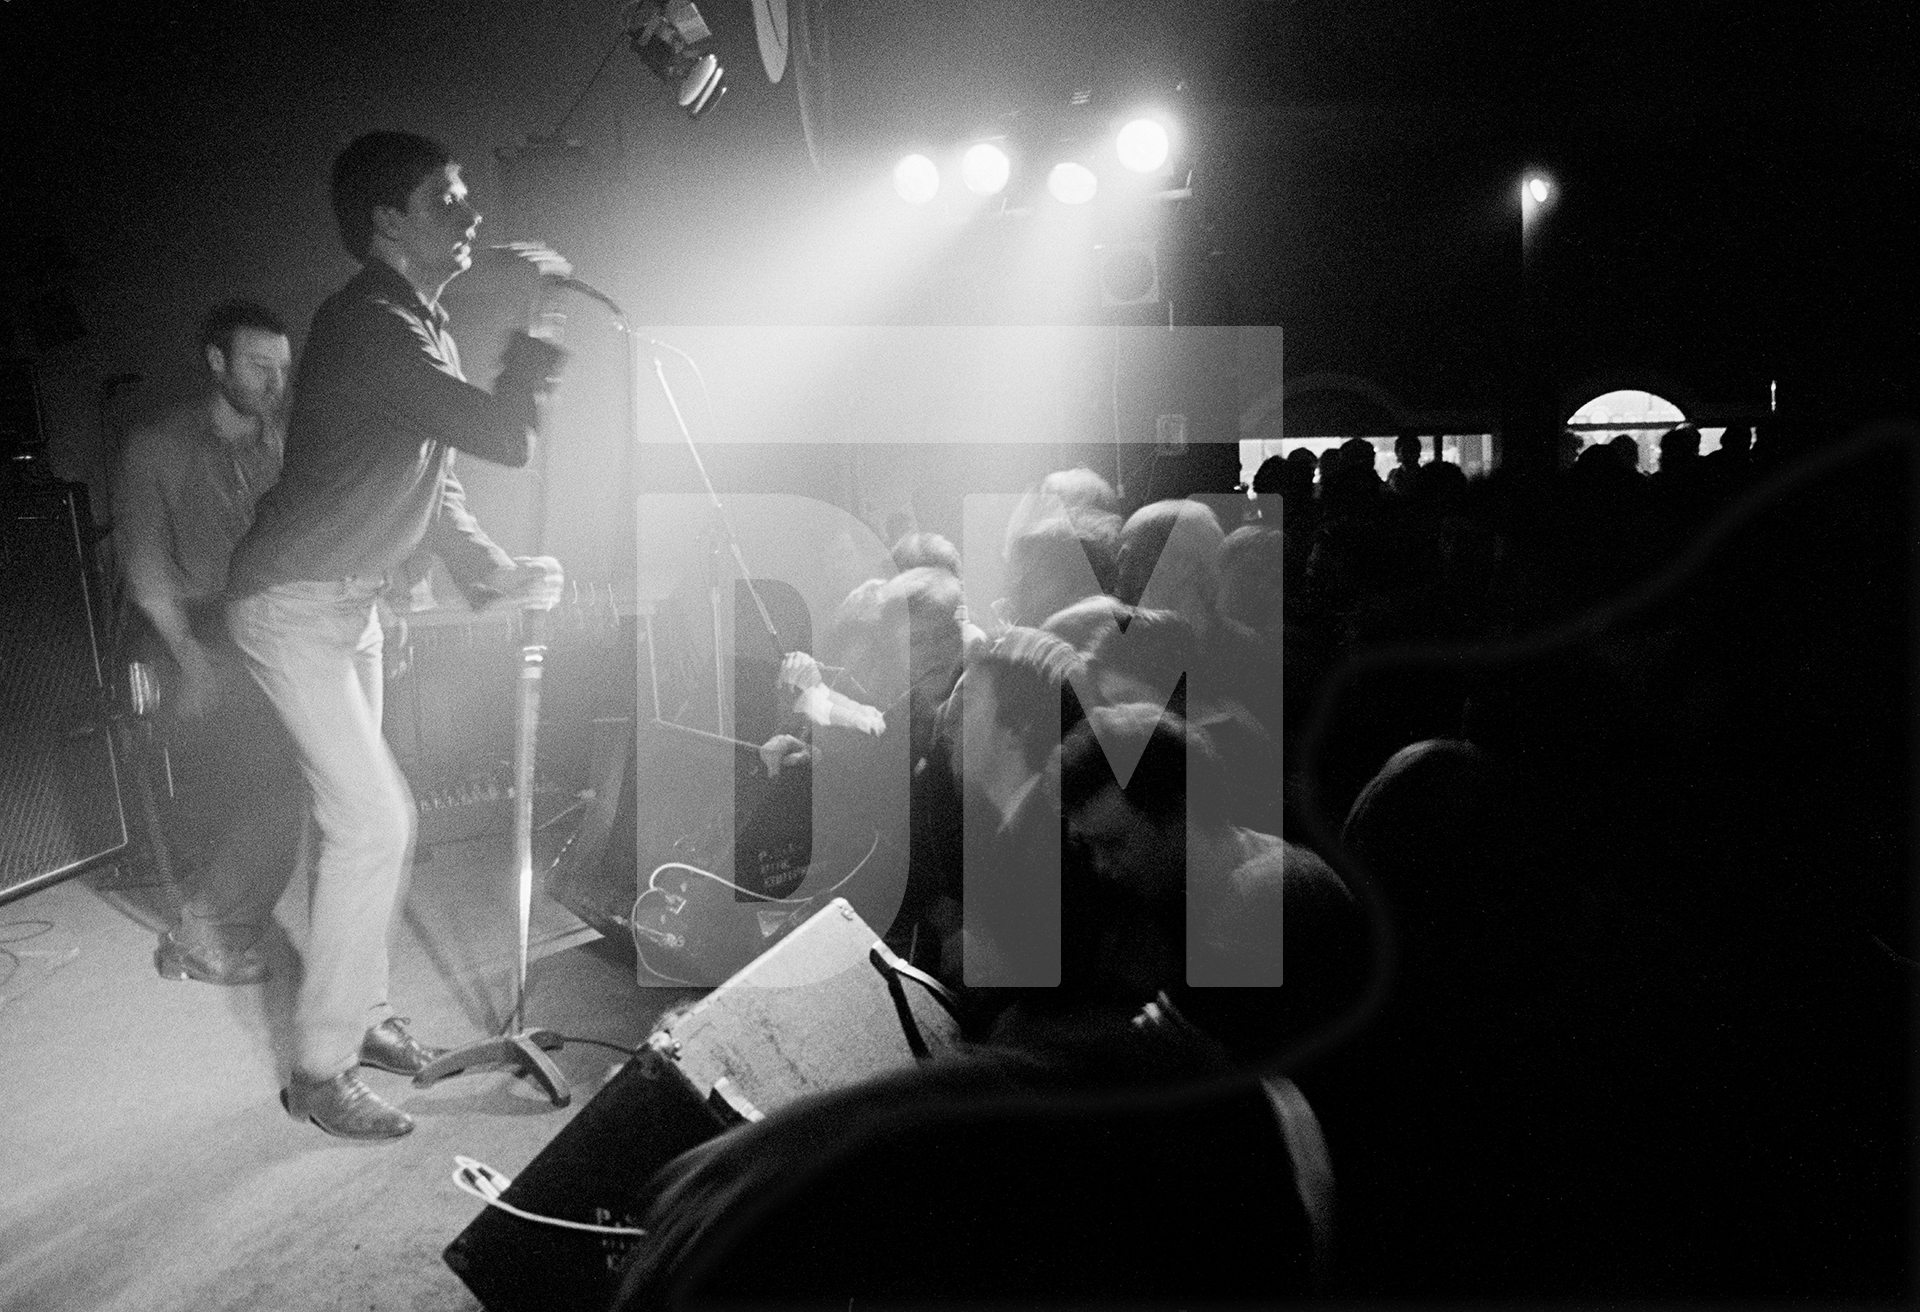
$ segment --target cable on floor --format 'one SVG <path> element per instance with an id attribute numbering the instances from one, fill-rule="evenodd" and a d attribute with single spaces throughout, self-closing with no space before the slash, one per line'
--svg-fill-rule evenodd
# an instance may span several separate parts
<path id="1" fill-rule="evenodd" d="M 513 1180 L 480 1161 L 461 1155 L 456 1155 L 453 1182 L 464 1192 L 491 1206 L 527 1221 L 590 1233 L 643 1238 L 647 1232 L 637 1228 L 579 1222 L 529 1212 L 504 1202 L 501 1197 Z"/>
<path id="2" fill-rule="evenodd" d="M 0 959 L 5 965 L 5 973 L 0 975 L 0 988 L 9 983 L 18 971 L 21 964 L 20 957 L 5 946 L 29 941 L 53 930 L 55 926 L 54 921 L 38 918 L 30 918 L 0 923 Z M 31 927 L 28 932 L 16 933 L 10 931 Z"/>
<path id="3" fill-rule="evenodd" d="M 580 1044 L 604 1048 L 621 1053 L 630 1058 L 639 1057 L 641 1050 L 609 1041 L 562 1034 L 555 1034 L 565 1044 Z"/>

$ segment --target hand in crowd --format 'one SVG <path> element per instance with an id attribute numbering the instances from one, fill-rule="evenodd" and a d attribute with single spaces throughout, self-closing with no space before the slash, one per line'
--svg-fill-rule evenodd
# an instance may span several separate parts
<path id="1" fill-rule="evenodd" d="M 527 610 L 548 610 L 557 605 L 561 597 L 565 576 L 558 561 L 551 557 L 517 557 L 513 566 L 501 567 L 488 580 L 488 585 L 499 594 L 498 600 Z"/>
<path id="2" fill-rule="evenodd" d="M 783 733 L 773 736 L 758 748 L 760 758 L 770 778 L 777 777 L 783 767 L 801 764 L 811 759 L 811 751 L 804 741 L 792 735 Z"/>

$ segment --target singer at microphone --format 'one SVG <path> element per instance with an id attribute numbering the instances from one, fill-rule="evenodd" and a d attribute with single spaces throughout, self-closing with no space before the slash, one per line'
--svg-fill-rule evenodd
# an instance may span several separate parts
<path id="1" fill-rule="evenodd" d="M 491 245 L 487 249 L 508 258 L 520 260 L 534 266 L 542 281 L 542 294 L 551 305 L 556 291 L 563 289 L 581 294 L 602 304 L 624 321 L 625 313 L 621 306 L 607 294 L 591 284 L 574 276 L 571 263 L 541 243 L 518 241 Z"/>
<path id="2" fill-rule="evenodd" d="M 293 1118 L 344 1138 L 393 1138 L 411 1131 L 413 1120 L 359 1080 L 359 1065 L 416 1075 L 444 1051 L 419 1043 L 389 1005 L 388 943 L 413 836 L 415 813 L 405 782 L 381 733 L 382 655 L 375 600 L 419 550 L 435 554 L 475 605 L 551 606 L 560 594 L 560 569 L 550 557 L 514 558 L 490 539 L 468 509 L 454 466 L 454 452 L 522 468 L 566 354 L 550 340 L 515 333 L 491 389 L 467 382 L 440 294 L 471 265 L 481 215 L 471 203 L 458 164 L 440 143 L 408 132 L 375 132 L 354 140 L 333 162 L 330 200 L 343 246 L 363 268 L 316 312 L 296 380 L 280 481 L 264 495 L 229 567 L 227 619 L 233 640 L 296 744 L 314 800 L 313 904 L 291 1034 L 292 1074 L 280 1102 Z M 571 275 L 565 260 L 541 247 L 518 254 L 546 279 Z"/>

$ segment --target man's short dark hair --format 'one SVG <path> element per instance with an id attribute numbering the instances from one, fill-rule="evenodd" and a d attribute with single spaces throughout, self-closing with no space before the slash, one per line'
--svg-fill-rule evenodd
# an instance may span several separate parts
<path id="1" fill-rule="evenodd" d="M 374 208 L 385 206 L 404 211 L 412 192 L 426 176 L 454 161 L 447 149 L 437 141 L 413 133 L 385 131 L 366 134 L 353 141 L 335 158 L 332 169 L 331 202 L 343 245 L 357 260 L 366 261 L 375 231 L 372 217 Z"/>
<path id="2" fill-rule="evenodd" d="M 1083 719 L 1082 705 L 1070 682 L 1085 673 L 1085 661 L 1069 643 L 1041 630 L 1013 626 L 991 647 L 974 650 L 967 659 L 967 671 L 981 671 L 992 680 L 999 724 L 1015 733 L 1030 768 L 1038 770 L 1064 734 Z"/>
<path id="3" fill-rule="evenodd" d="M 1063 815 L 1069 816 L 1109 787 L 1118 787 L 1133 810 L 1158 825 L 1183 823 L 1189 811 L 1208 821 L 1224 820 L 1225 771 L 1208 735 L 1178 715 L 1139 703 L 1097 708 L 1067 735 L 1062 745 L 1060 789 Z M 1108 747 L 1123 759 L 1138 750 L 1138 761 L 1127 783 L 1121 788 L 1108 761 Z M 1108 740 L 1104 747 L 1094 729 Z"/>
<path id="4" fill-rule="evenodd" d="M 282 337 L 287 336 L 287 330 L 282 320 L 267 307 L 251 300 L 233 300 L 215 307 L 202 322 L 200 333 L 202 353 L 208 348 L 218 348 L 225 357 L 231 357 L 235 332 L 243 328 L 252 328 Z"/>

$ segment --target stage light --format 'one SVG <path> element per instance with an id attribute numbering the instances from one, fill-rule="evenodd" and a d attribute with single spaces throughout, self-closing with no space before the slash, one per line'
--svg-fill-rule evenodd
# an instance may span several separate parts
<path id="1" fill-rule="evenodd" d="M 1010 161 L 1004 151 L 992 142 L 978 142 L 966 151 L 961 162 L 961 178 L 968 190 L 979 196 L 993 196 L 1005 187 L 1010 175 Z"/>
<path id="2" fill-rule="evenodd" d="M 1550 183 L 1543 177 L 1536 175 L 1527 179 L 1526 186 L 1528 195 L 1534 204 L 1544 204 L 1551 193 Z"/>
<path id="3" fill-rule="evenodd" d="M 1129 242 L 1095 247 L 1102 305 L 1112 308 L 1158 303 L 1163 299 L 1157 252 L 1150 242 Z"/>
<path id="4" fill-rule="evenodd" d="M 1054 198 L 1062 203 L 1072 205 L 1084 204 L 1092 200 L 1097 190 L 1098 183 L 1095 174 L 1083 165 L 1070 161 L 1056 164 L 1048 175 L 1047 186 Z"/>
<path id="5" fill-rule="evenodd" d="M 1164 166 L 1170 154 L 1170 140 L 1165 126 L 1153 118 L 1139 118 L 1129 122 L 1120 129 L 1116 137 L 1116 150 L 1121 163 L 1130 170 L 1141 173 L 1150 173 Z"/>
<path id="6" fill-rule="evenodd" d="M 926 204 L 938 193 L 940 179 L 937 166 L 926 155 L 915 153 L 902 158 L 894 168 L 894 187 L 901 198 L 913 204 Z"/>
<path id="7" fill-rule="evenodd" d="M 727 91 L 724 70 L 716 56 L 699 48 L 713 36 L 691 0 L 638 0 L 627 8 L 625 27 L 631 49 L 658 78 L 675 88 L 677 105 L 695 120 L 721 100 Z"/>

